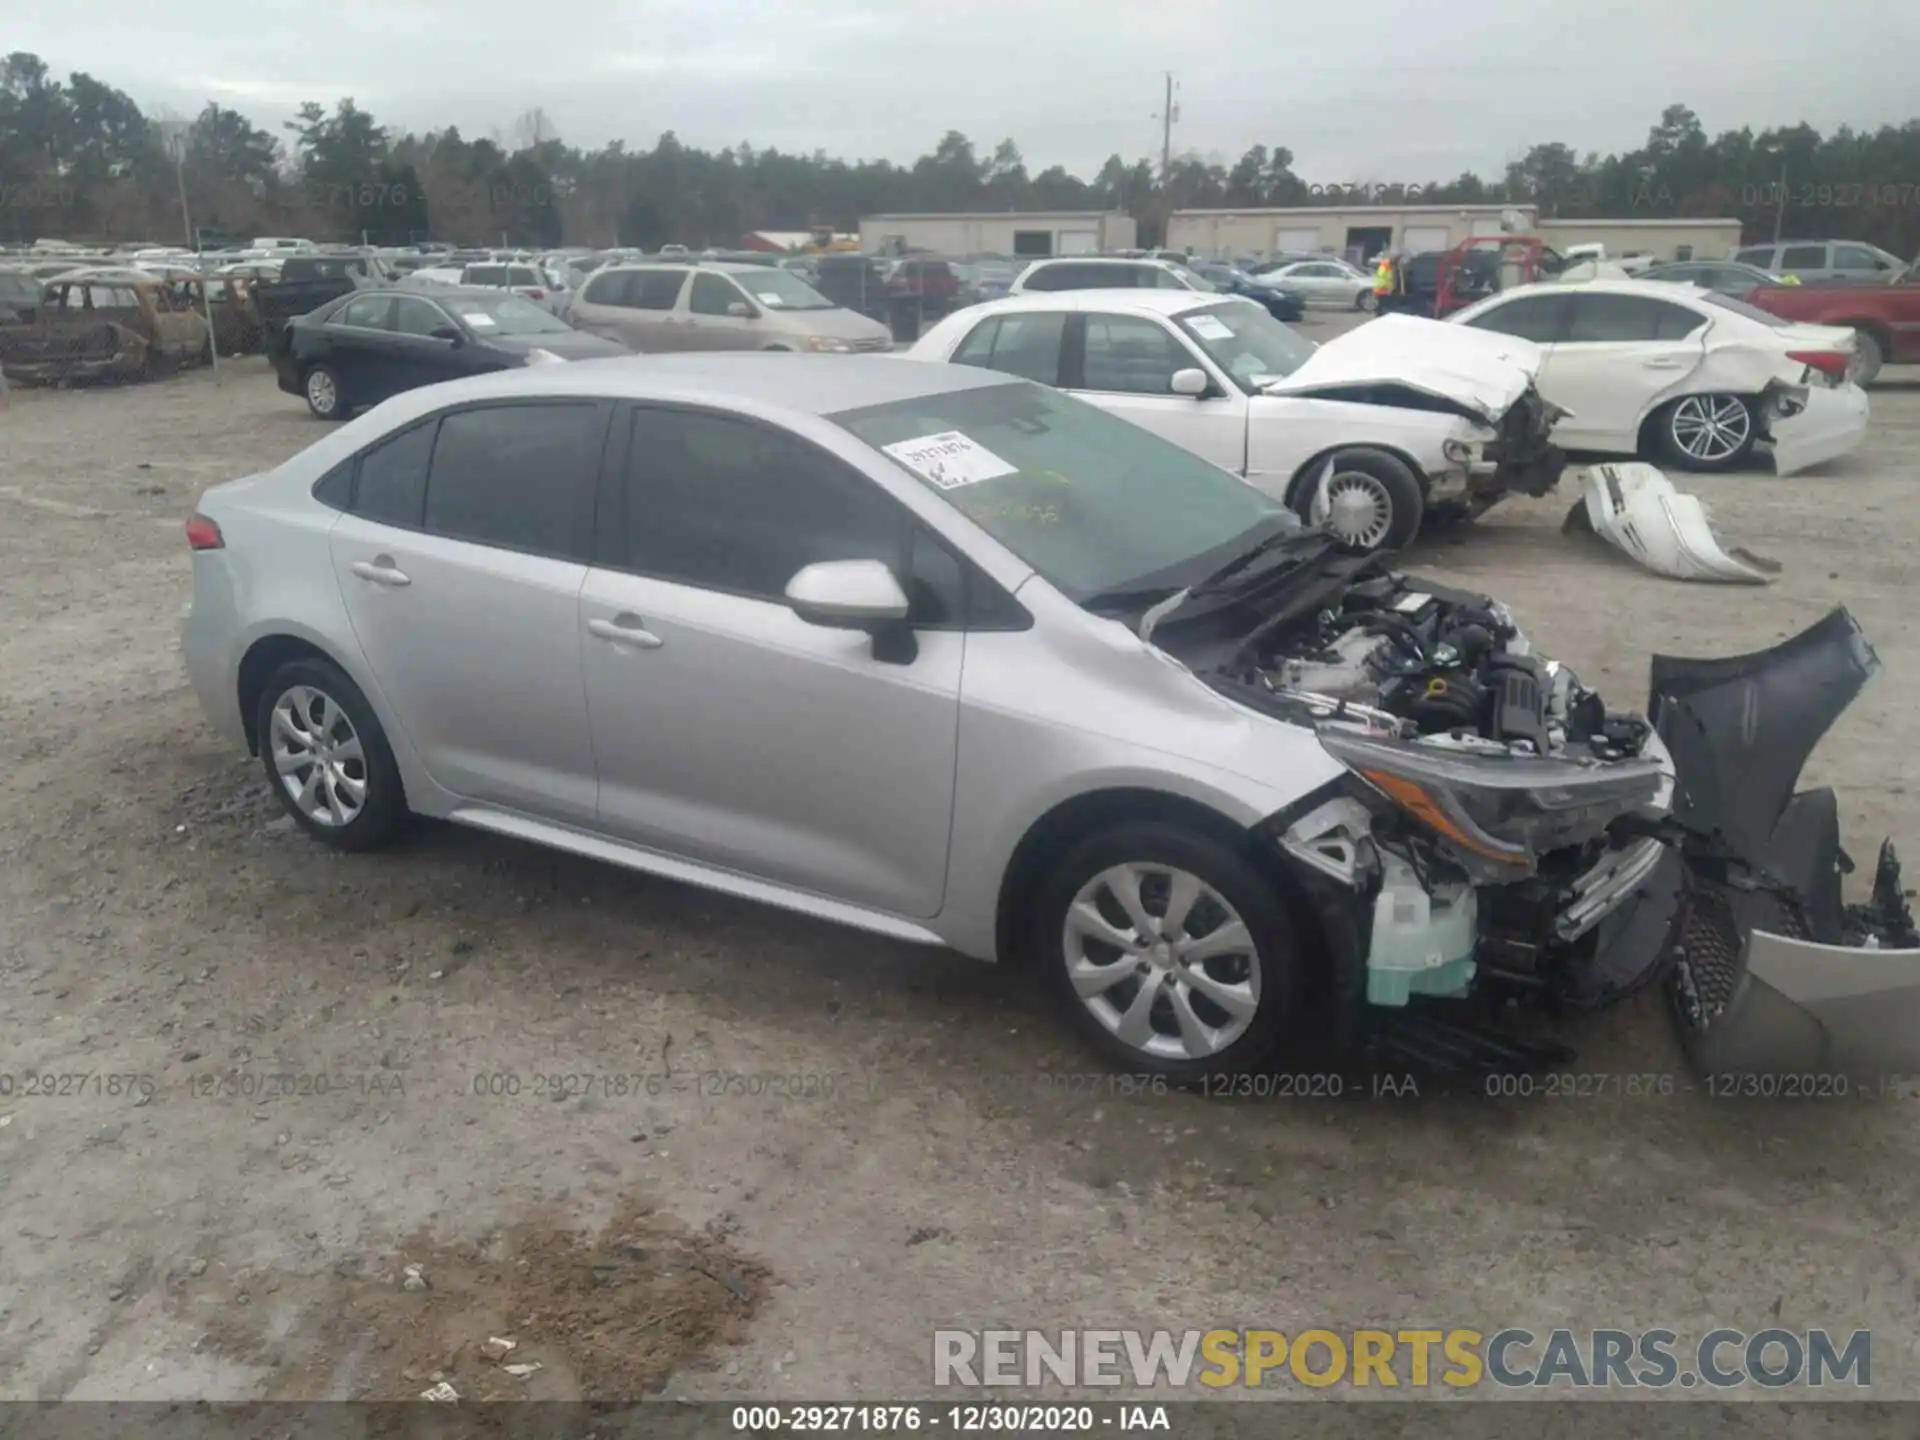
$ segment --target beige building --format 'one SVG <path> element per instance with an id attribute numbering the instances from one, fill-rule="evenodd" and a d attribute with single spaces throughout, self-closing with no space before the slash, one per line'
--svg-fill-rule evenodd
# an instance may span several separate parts
<path id="1" fill-rule="evenodd" d="M 1726 258 L 1740 246 L 1740 221 L 1733 219 L 1648 219 L 1541 220 L 1534 205 L 1425 205 L 1183 210 L 1175 212 L 1169 223 L 1168 246 L 1212 259 L 1286 251 L 1327 252 L 1362 263 L 1387 250 L 1406 255 L 1450 248 L 1473 236 L 1501 234 L 1504 229 L 1538 235 L 1559 250 L 1580 243 L 1604 243 L 1610 259 L 1641 252 L 1660 260 Z"/>
<path id="2" fill-rule="evenodd" d="M 1527 232 L 1535 222 L 1534 207 L 1493 205 L 1408 205 L 1188 210 L 1176 211 L 1169 220 L 1167 246 L 1210 258 L 1269 254 L 1282 251 L 1322 252 L 1343 255 L 1359 263 L 1388 250 L 1409 254 L 1448 248 L 1473 235 L 1502 233 L 1503 217 L 1513 217 L 1517 231 Z"/>
<path id="3" fill-rule="evenodd" d="M 1560 251 L 1577 244 L 1604 244 L 1609 260 L 1642 253 L 1658 261 L 1728 259 L 1741 247 L 1742 223 L 1734 218 L 1618 218 L 1539 220 L 1536 233 Z"/>
<path id="4" fill-rule="evenodd" d="M 990 213 L 896 214 L 863 217 L 860 222 L 860 249 L 870 252 L 904 249 L 923 249 L 946 255 L 994 254 L 1008 256 L 1041 256 L 1086 254 L 1135 247 L 1137 226 L 1130 215 L 1116 212 L 998 212 Z"/>

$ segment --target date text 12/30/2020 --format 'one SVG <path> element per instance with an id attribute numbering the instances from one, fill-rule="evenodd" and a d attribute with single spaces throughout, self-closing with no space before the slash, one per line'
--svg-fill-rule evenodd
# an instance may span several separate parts
<path id="1" fill-rule="evenodd" d="M 1171 1431 L 1166 1405 L 1151 1404 L 987 1404 L 858 1403 L 852 1404 L 743 1405 L 732 1407 L 731 1428 L 738 1433 L 898 1433 L 947 1432 L 959 1434 L 1093 1434 L 1105 1431 Z"/>

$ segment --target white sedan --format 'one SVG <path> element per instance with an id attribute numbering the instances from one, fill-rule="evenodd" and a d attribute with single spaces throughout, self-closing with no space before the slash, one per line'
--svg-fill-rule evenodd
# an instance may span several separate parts
<path id="1" fill-rule="evenodd" d="M 1565 413 L 1554 431 L 1554 442 L 1570 450 L 1646 456 L 1692 471 L 1725 471 L 1742 465 L 1760 441 L 1772 442 L 1775 471 L 1784 476 L 1852 451 L 1865 438 L 1868 396 L 1846 378 L 1854 342 L 1850 330 L 1794 324 L 1698 286 L 1624 279 L 1598 279 L 1577 283 L 1542 283 L 1503 291 L 1454 314 L 1451 324 L 1534 342 L 1546 351 L 1538 386 Z"/>
<path id="2" fill-rule="evenodd" d="M 1370 309 L 1374 302 L 1373 278 L 1344 261 L 1330 257 L 1326 259 L 1294 262 L 1262 273 L 1260 278 L 1265 282 L 1299 296 L 1308 307 L 1359 310 Z"/>
<path id="3" fill-rule="evenodd" d="M 1088 290 L 1018 295 L 968 308 L 941 321 L 907 352 L 909 358 L 990 368 L 1060 388 L 1160 435 L 1243 478 L 1314 522 L 1326 523 L 1356 549 L 1399 548 L 1413 538 L 1425 513 L 1439 505 L 1477 514 L 1509 490 L 1543 495 L 1557 482 L 1565 460 L 1548 439 L 1556 414 L 1532 386 L 1542 352 L 1529 342 L 1480 335 L 1432 320 L 1390 315 L 1317 347 L 1246 299 L 1176 290 Z"/>

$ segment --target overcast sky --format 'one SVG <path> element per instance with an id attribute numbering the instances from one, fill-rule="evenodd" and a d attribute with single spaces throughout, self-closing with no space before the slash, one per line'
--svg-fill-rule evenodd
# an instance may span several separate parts
<path id="1" fill-rule="evenodd" d="M 1870 0 L 1478 0 L 1390 0 L 1280 5 L 1277 0 L 583 0 L 570 4 L 468 0 L 0 0 L 0 45 L 39 54 L 59 76 L 81 69 L 153 106 L 195 111 L 211 97 L 275 131 L 303 100 L 354 100 L 396 130 L 459 126 L 465 134 L 510 133 L 516 115 L 542 106 L 567 142 L 591 147 L 617 137 L 644 149 L 666 128 L 703 147 L 739 144 L 909 161 L 956 128 L 987 153 L 1001 137 L 1016 139 L 1033 174 L 1055 162 L 1088 175 L 1110 154 L 1159 156 L 1162 71 L 1179 79 L 1175 148 L 1230 162 L 1254 142 L 1290 147 L 1302 178 L 1332 184 L 1444 181 L 1466 167 L 1494 177 L 1532 141 L 1563 140 L 1583 152 L 1636 146 L 1668 102 L 1691 104 L 1711 134 L 1745 124 L 1876 125 L 1920 115 L 1920 4 Z"/>

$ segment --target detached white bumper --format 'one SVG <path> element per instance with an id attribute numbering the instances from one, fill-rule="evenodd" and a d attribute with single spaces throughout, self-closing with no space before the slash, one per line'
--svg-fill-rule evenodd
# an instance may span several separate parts
<path id="1" fill-rule="evenodd" d="M 1796 415 L 1773 420 L 1769 428 L 1774 438 L 1774 460 L 1777 475 L 1790 475 L 1853 451 L 1863 442 L 1868 427 L 1869 403 L 1865 390 L 1850 382 L 1836 388 L 1816 387 L 1808 389 L 1806 408 Z"/>

